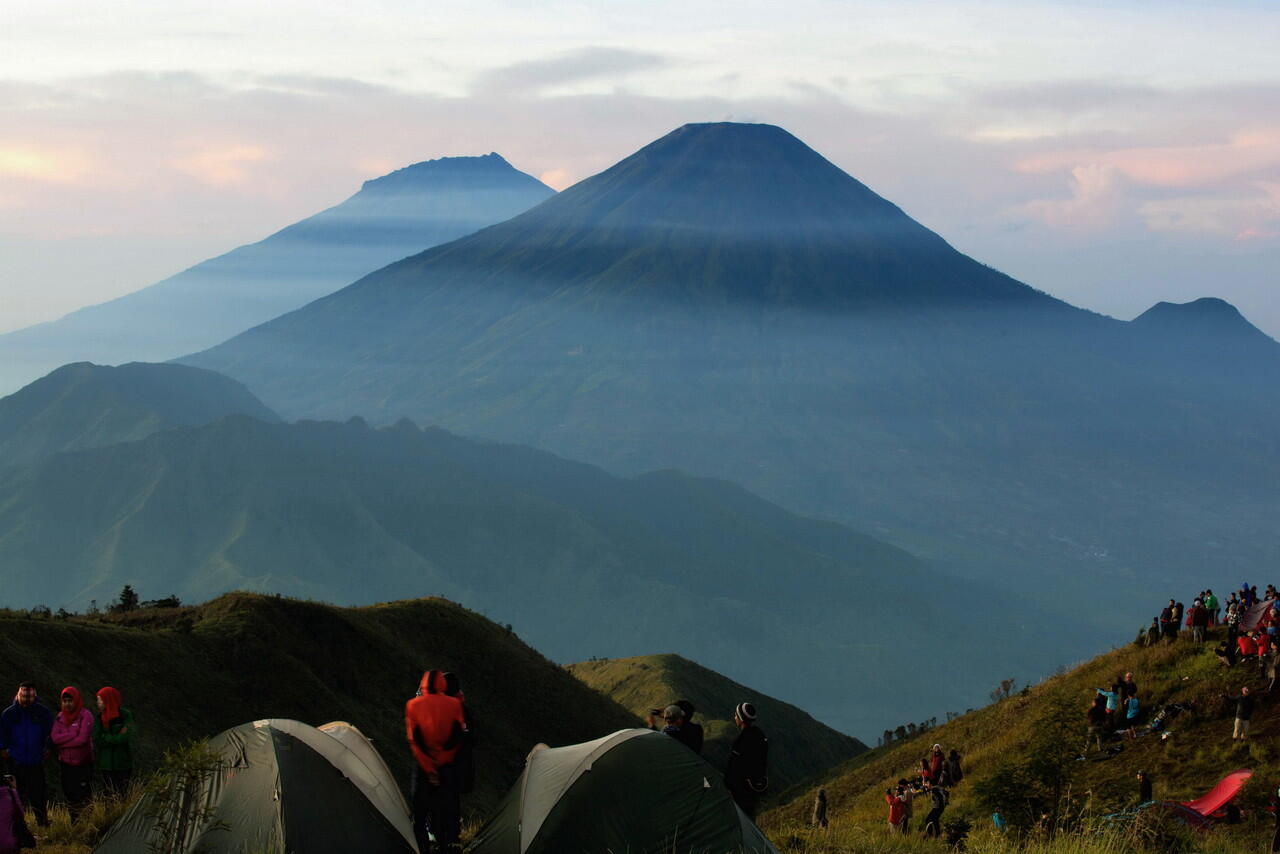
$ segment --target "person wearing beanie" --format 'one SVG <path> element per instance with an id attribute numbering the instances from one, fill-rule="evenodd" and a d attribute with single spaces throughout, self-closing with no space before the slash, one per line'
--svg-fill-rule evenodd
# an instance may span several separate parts
<path id="1" fill-rule="evenodd" d="M 732 747 L 725 774 L 725 782 L 735 802 L 748 817 L 754 819 L 760 798 L 768 786 L 767 769 L 768 739 L 758 725 L 756 708 L 749 702 L 742 702 L 735 708 L 734 723 L 740 729 Z"/>
<path id="2" fill-rule="evenodd" d="M 123 797 L 129 788 L 133 767 L 133 747 L 136 735 L 133 716 L 130 710 L 123 708 L 121 694 L 115 687 L 107 686 L 97 691 L 97 704 L 99 711 L 93 736 L 98 768 L 101 772 L 105 789 L 112 797 Z"/>

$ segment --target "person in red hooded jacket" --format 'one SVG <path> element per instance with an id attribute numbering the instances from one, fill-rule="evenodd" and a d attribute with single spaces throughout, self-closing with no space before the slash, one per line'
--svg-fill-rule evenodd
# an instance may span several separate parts
<path id="1" fill-rule="evenodd" d="M 436 669 L 425 672 L 420 684 L 420 693 L 405 704 L 406 735 L 414 761 L 412 788 L 412 814 L 414 830 L 420 854 L 430 854 L 432 849 L 431 835 L 440 850 L 460 852 L 461 816 L 460 789 L 455 759 L 466 737 L 467 725 L 462 702 L 456 697 L 447 695 L 444 674 Z"/>

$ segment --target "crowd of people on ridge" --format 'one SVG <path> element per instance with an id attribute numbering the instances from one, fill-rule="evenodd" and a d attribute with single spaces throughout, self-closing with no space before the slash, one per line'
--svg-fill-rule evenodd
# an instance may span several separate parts
<path id="1" fill-rule="evenodd" d="M 122 694 L 112 686 L 103 687 L 96 693 L 96 714 L 86 707 L 80 691 L 72 685 L 60 691 L 58 711 L 54 712 L 40 701 L 35 682 L 23 681 L 18 688 L 13 703 L 0 714 L 0 755 L 8 766 L 0 792 L 0 854 L 18 850 L 19 836 L 30 836 L 25 823 L 28 812 L 42 828 L 49 825 L 47 784 L 45 766 L 47 759 L 56 756 L 62 789 L 73 823 L 92 799 L 95 773 L 100 771 L 102 786 L 108 796 L 119 797 L 129 789 L 134 765 L 133 757 L 136 729 L 132 713 L 122 705 Z"/>

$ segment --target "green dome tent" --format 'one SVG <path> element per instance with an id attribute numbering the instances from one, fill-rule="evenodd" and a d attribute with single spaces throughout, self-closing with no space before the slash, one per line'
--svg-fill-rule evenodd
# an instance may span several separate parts
<path id="1" fill-rule="evenodd" d="M 731 852 L 778 853 L 772 845 L 734 803 L 718 772 L 686 747 L 665 734 L 644 729 L 629 729 L 586 743 L 558 748 L 535 747 L 519 780 L 478 834 L 469 854 L 547 854 L 553 852 L 652 854 L 727 854 Z"/>
<path id="2" fill-rule="evenodd" d="M 223 761 L 196 789 L 193 809 L 185 811 L 187 816 L 203 814 L 204 821 L 190 821 L 181 830 L 175 817 L 179 809 L 161 810 L 153 794 L 147 794 L 125 813 L 94 850 L 95 854 L 136 854 L 147 851 L 162 838 L 161 824 L 167 822 L 176 843 L 166 851 L 209 854 L 341 854 L 357 851 L 373 854 L 409 854 L 417 851 L 404 798 L 378 752 L 354 726 L 336 722 L 319 729 L 291 720 L 269 718 L 238 726 L 210 739 L 209 746 Z"/>

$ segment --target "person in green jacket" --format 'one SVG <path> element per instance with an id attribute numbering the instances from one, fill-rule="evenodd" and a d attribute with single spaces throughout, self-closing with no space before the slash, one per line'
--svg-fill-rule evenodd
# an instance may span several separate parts
<path id="1" fill-rule="evenodd" d="M 128 791 L 133 769 L 133 747 L 136 731 L 132 713 L 121 706 L 122 700 L 120 692 L 112 686 L 101 688 L 97 693 L 97 703 L 99 711 L 93 736 L 98 766 L 101 771 L 106 791 L 113 797 L 123 797 Z"/>

